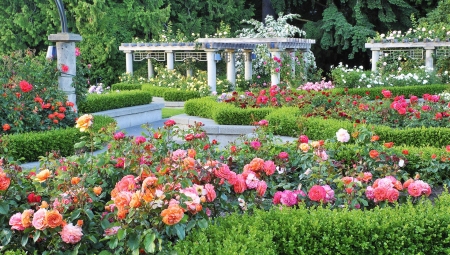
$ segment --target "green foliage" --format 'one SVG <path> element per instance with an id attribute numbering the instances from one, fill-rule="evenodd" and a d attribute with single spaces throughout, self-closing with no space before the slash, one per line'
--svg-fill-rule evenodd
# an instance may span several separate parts
<path id="1" fill-rule="evenodd" d="M 142 88 L 142 84 L 135 84 L 121 83 L 117 83 L 112 85 L 111 86 L 111 91 L 122 90 L 141 90 Z"/>
<path id="2" fill-rule="evenodd" d="M 75 151 L 74 148 L 74 144 L 79 141 L 80 137 L 84 135 L 77 129 L 73 127 L 63 129 L 59 129 L 41 132 L 30 132 L 21 134 L 7 135 L 3 136 L 0 144 L 8 148 L 7 155 L 17 159 L 22 159 L 26 162 L 30 162 L 37 161 L 41 155 L 42 156 L 49 152 L 58 152 L 60 155 L 65 156 L 73 155 Z M 107 116 L 95 116 L 93 130 L 97 131 L 101 128 L 115 122 L 115 120 Z"/>
<path id="3" fill-rule="evenodd" d="M 164 97 L 165 92 L 173 90 L 173 88 L 161 87 L 155 86 L 151 84 L 143 84 L 142 86 L 142 90 L 145 91 L 149 91 L 153 96 L 160 97 Z"/>
<path id="4" fill-rule="evenodd" d="M 169 90 L 164 93 L 163 97 L 165 101 L 186 101 L 190 99 L 196 98 L 200 98 L 200 93 L 197 91 L 183 91 L 172 89 L 174 90 Z"/>
<path id="5" fill-rule="evenodd" d="M 447 254 L 450 250 L 450 242 L 446 229 L 450 221 L 448 202 L 450 201 L 449 193 L 445 193 L 438 198 L 434 206 L 429 201 L 414 205 L 410 202 L 404 205 L 385 208 L 376 208 L 370 211 L 339 209 L 333 210 L 319 206 L 313 209 L 308 209 L 302 206 L 298 209 L 284 208 L 274 208 L 267 212 L 256 211 L 254 215 L 233 215 L 218 219 L 207 229 L 194 231 L 184 240 L 178 242 L 174 248 L 179 254 L 220 254 L 234 246 L 230 244 L 238 245 L 241 251 L 246 251 L 253 254 L 353 254 L 361 253 L 368 254 Z"/>
<path id="6" fill-rule="evenodd" d="M 229 107 L 216 107 L 213 116 L 216 123 L 226 125 L 252 125 L 257 122 L 265 118 L 265 116 L 274 110 L 274 108 L 251 108 L 241 109 L 234 106 Z"/>
<path id="7" fill-rule="evenodd" d="M 133 90 L 128 91 L 114 92 L 104 94 L 89 94 L 86 101 L 79 104 L 78 107 L 80 112 L 85 113 L 92 113 L 114 109 L 133 106 L 140 105 L 148 104 L 152 102 L 152 95 L 149 91 Z"/>
<path id="8" fill-rule="evenodd" d="M 219 105 L 216 101 L 216 97 L 205 97 L 197 99 L 192 99 L 185 102 L 184 106 L 186 114 L 193 116 L 197 116 L 207 118 L 213 119 L 213 113 L 215 108 L 219 106 Z"/>

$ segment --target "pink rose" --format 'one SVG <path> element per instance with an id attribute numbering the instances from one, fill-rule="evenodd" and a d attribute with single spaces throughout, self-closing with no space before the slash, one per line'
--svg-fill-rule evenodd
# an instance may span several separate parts
<path id="1" fill-rule="evenodd" d="M 282 192 L 282 195 L 280 199 L 280 203 L 287 206 L 292 206 L 297 204 L 298 203 L 297 194 L 289 190 L 286 190 Z"/>
<path id="2" fill-rule="evenodd" d="M 66 243 L 74 244 L 79 242 L 80 241 L 82 236 L 83 236 L 82 229 L 78 226 L 77 225 L 75 226 L 74 227 L 72 223 L 65 225 L 60 233 L 62 240 Z"/>
<path id="3" fill-rule="evenodd" d="M 267 189 L 267 185 L 265 181 L 259 181 L 257 186 L 256 189 L 257 192 L 259 196 L 263 197 Z"/>
<path id="4" fill-rule="evenodd" d="M 33 227 L 39 230 L 42 230 L 46 228 L 46 225 L 44 221 L 47 210 L 43 208 L 42 208 L 35 212 L 34 214 L 32 222 Z"/>
<path id="5" fill-rule="evenodd" d="M 374 193 L 374 188 L 372 186 L 368 186 L 366 189 L 365 194 L 368 199 L 373 200 L 375 198 Z"/>
<path id="6" fill-rule="evenodd" d="M 9 225 L 11 225 L 11 229 L 14 230 L 19 230 L 21 231 L 25 229 L 23 225 L 22 224 L 22 213 L 19 212 L 13 215 L 12 215 L 9 221 Z"/>
<path id="7" fill-rule="evenodd" d="M 214 189 L 214 186 L 210 184 L 205 184 L 205 186 L 204 187 L 207 193 L 206 194 L 206 198 L 208 202 L 212 202 L 216 197 L 216 193 Z"/>
<path id="8" fill-rule="evenodd" d="M 308 197 L 313 201 L 320 202 L 318 201 L 323 201 L 325 198 L 327 193 L 325 189 L 321 186 L 317 185 L 313 185 L 315 186 L 312 186 L 308 193 Z"/>
<path id="9" fill-rule="evenodd" d="M 276 168 L 276 166 L 274 162 L 270 160 L 266 161 L 265 161 L 263 165 L 263 170 L 266 174 L 266 175 L 270 176 L 271 175 L 275 172 Z"/>
<path id="10" fill-rule="evenodd" d="M 387 200 L 392 203 L 398 200 L 399 196 L 399 192 L 398 190 L 394 188 L 390 188 L 389 190 L 388 188 L 387 195 Z"/>

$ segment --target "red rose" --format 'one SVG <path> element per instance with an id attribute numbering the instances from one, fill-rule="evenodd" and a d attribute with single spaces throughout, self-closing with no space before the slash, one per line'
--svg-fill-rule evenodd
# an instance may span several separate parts
<path id="1" fill-rule="evenodd" d="M 157 132 L 155 132 L 153 136 L 155 139 L 161 139 L 162 138 L 162 134 L 161 134 Z"/>
<path id="2" fill-rule="evenodd" d="M 30 91 L 34 88 L 33 87 L 31 84 L 24 80 L 23 80 L 21 81 L 20 81 L 19 85 L 22 91 L 23 92 L 25 93 Z"/>
<path id="3" fill-rule="evenodd" d="M 3 130 L 4 132 L 5 130 L 5 132 L 11 129 L 11 126 L 9 124 L 5 124 L 2 126 Z"/>
<path id="4" fill-rule="evenodd" d="M 382 93 L 385 98 L 390 98 L 392 95 L 392 93 L 388 90 L 382 90 Z"/>
<path id="5" fill-rule="evenodd" d="M 194 135 L 193 134 L 189 134 L 185 136 L 185 140 L 188 141 L 190 141 L 194 139 Z"/>
<path id="6" fill-rule="evenodd" d="M 392 142 L 387 142 L 389 143 L 384 143 L 384 145 L 386 148 L 390 148 L 395 144 Z"/>
<path id="7" fill-rule="evenodd" d="M 67 73 L 69 69 L 69 67 L 67 65 L 63 64 L 62 63 L 61 70 L 61 71 Z"/>
<path id="8" fill-rule="evenodd" d="M 409 151 L 408 150 L 404 150 L 403 149 L 402 154 L 407 155 L 409 154 Z"/>
<path id="9" fill-rule="evenodd" d="M 174 126 L 176 123 L 174 120 L 170 119 L 165 122 L 164 123 L 165 126 L 168 127 Z"/>
<path id="10" fill-rule="evenodd" d="M 369 152 L 369 156 L 374 159 L 378 157 L 379 156 L 379 152 L 376 150 L 372 150 Z"/>
<path id="11" fill-rule="evenodd" d="M 301 135 L 298 140 L 299 143 L 308 143 L 309 141 L 309 140 L 308 136 L 304 135 Z"/>
<path id="12" fill-rule="evenodd" d="M 449 152 L 450 152 L 450 145 L 447 145 L 446 147 L 446 151 Z"/>

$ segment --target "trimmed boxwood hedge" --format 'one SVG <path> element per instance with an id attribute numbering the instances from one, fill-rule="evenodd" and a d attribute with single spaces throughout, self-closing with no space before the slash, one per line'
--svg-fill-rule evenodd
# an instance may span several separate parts
<path id="1" fill-rule="evenodd" d="M 196 229 L 183 240 L 177 242 L 173 248 L 177 254 L 213 254 L 217 255 L 226 254 L 281 254 L 285 255 L 318 254 L 450 254 L 450 237 L 448 229 L 450 222 L 450 195 L 446 193 L 435 200 L 434 206 L 429 200 L 422 200 L 413 205 L 411 202 L 384 208 L 379 207 L 369 210 L 328 209 L 321 206 L 306 209 L 302 204 L 299 209 L 289 208 L 273 208 L 269 211 L 256 211 L 253 215 L 245 214 L 235 214 L 225 217 L 216 219 L 214 223 L 205 229 Z"/>
<path id="2" fill-rule="evenodd" d="M 73 127 L 74 128 L 59 129 L 41 132 L 31 132 L 20 134 L 6 135 L 2 137 L 2 145 L 8 150 L 7 154 L 15 159 L 22 159 L 26 162 L 38 161 L 39 156 L 44 156 L 46 152 L 57 151 L 63 156 L 73 155 L 75 151 L 74 146 L 75 143 L 79 142 L 80 137 L 86 135 L 77 129 Z M 113 118 L 106 116 L 96 115 L 94 118 L 94 123 L 93 128 L 94 132 L 99 130 L 101 128 L 115 122 Z"/>
<path id="3" fill-rule="evenodd" d="M 120 83 L 116 83 L 111 86 L 111 90 L 113 91 L 120 90 L 118 91 L 127 90 L 141 90 L 142 88 L 142 84 L 138 84 Z"/>
<path id="4" fill-rule="evenodd" d="M 115 109 L 140 105 L 150 104 L 152 101 L 152 93 L 147 91 L 137 90 L 132 90 L 130 91 L 112 92 L 105 94 L 89 94 L 85 101 L 78 104 L 78 108 L 79 112 L 84 113 L 91 113 Z"/>

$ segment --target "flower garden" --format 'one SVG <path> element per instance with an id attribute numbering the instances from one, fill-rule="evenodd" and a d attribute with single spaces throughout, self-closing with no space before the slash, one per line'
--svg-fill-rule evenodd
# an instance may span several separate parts
<path id="1" fill-rule="evenodd" d="M 263 73 L 233 89 L 225 80 L 220 87 L 225 93 L 210 92 L 205 83 L 205 73 L 199 72 L 199 78 L 184 78 L 179 74 L 160 70 L 158 76 L 144 84 L 141 78 L 129 77 L 115 88 L 144 90 L 145 85 L 197 92 L 184 106 L 187 114 L 215 119 L 218 124 L 254 124 L 254 133 L 243 136 L 221 147 L 217 141 L 209 138 L 200 122 L 182 130 L 173 119 L 166 120 L 163 127 L 155 129 L 145 126 L 146 132 L 139 136 L 130 136 L 98 116 L 83 112 L 79 114 L 56 87 L 55 79 L 62 69 L 46 59 L 35 60 L 30 52 L 2 60 L 11 63 L 0 70 L 2 76 L 0 122 L 0 250 L 3 254 L 260 254 L 448 254 L 450 250 L 450 210 L 447 186 L 450 182 L 449 90 L 447 73 L 422 73 L 420 67 L 413 70 L 425 79 L 396 79 L 402 74 L 394 73 L 367 82 L 362 75 L 372 75 L 354 68 L 350 71 L 341 65 L 332 72 L 333 81 L 305 79 L 299 71 L 296 76 L 288 75 L 292 69 L 285 58 L 298 62 L 297 71 L 309 66 L 294 56 L 261 60 L 261 68 L 286 75 L 280 84 L 266 85 Z M 9 143 L 13 133 L 34 135 L 44 131 L 76 129 L 76 140 L 72 153 L 56 149 L 68 142 L 60 136 L 54 144 L 54 150 L 39 155 L 39 168 L 23 170 L 20 158 L 14 158 Z M 111 84 L 111 91 L 92 86 L 86 98 L 96 98 L 92 108 L 115 105 L 114 95 L 127 92 L 113 92 L 115 86 Z M 129 92 L 135 98 L 142 97 L 143 104 L 151 101 L 150 89 L 142 93 Z M 288 135 L 296 138 L 296 142 L 282 142 L 277 135 Z M 75 79 L 75 87 L 82 83 L 90 86 L 86 79 Z M 101 103 L 106 98 L 112 102 Z M 93 153 L 103 147 L 104 151 Z"/>

